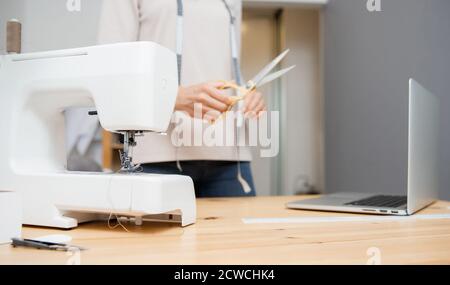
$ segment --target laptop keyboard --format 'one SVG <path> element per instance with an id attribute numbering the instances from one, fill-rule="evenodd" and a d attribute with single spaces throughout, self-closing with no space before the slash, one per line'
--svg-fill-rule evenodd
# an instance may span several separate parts
<path id="1" fill-rule="evenodd" d="M 407 204 L 407 197 L 405 196 L 397 196 L 377 195 L 379 196 L 374 196 L 360 200 L 355 201 L 345 204 L 346 205 L 356 206 L 375 207 L 396 208 L 397 208 L 406 204 Z"/>

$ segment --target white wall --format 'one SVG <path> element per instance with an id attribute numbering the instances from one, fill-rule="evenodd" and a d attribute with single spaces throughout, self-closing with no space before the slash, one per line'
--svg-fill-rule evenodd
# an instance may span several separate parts
<path id="1" fill-rule="evenodd" d="M 274 10 L 263 10 L 245 9 L 243 16 L 242 35 L 242 72 L 245 79 L 247 80 L 253 77 L 264 65 L 272 60 L 276 55 L 276 27 L 275 23 Z M 273 166 L 275 168 L 274 159 L 270 158 L 261 158 L 259 148 L 253 148 L 253 155 L 252 170 L 258 195 L 264 196 L 276 194 L 276 179 L 274 176 Z M 273 85 L 266 85 L 260 91 L 264 94 L 267 101 L 269 110 L 273 109 L 273 101 L 275 94 L 273 91 Z"/>
<path id="2" fill-rule="evenodd" d="M 320 14 L 319 10 L 295 8 L 284 9 L 283 18 L 282 46 L 291 50 L 289 55 L 283 63 L 283 67 L 294 65 L 298 66 L 283 79 L 282 115 L 283 119 L 282 139 L 283 143 L 281 182 L 282 194 L 292 194 L 299 190 L 299 183 L 306 178 L 310 184 L 319 190 L 323 190 L 323 128 L 321 90 L 321 72 L 320 67 L 321 63 L 320 30 Z"/>
<path id="3" fill-rule="evenodd" d="M 316 190 L 323 191 L 324 187 L 323 161 L 324 157 L 323 151 L 324 137 L 321 86 L 321 75 L 320 10 L 295 7 L 284 7 L 281 19 L 281 39 L 277 39 L 275 21 L 273 16 L 278 7 L 272 7 L 248 6 L 244 14 L 242 58 L 243 74 L 247 79 L 254 75 L 262 66 L 276 56 L 278 45 L 281 45 L 281 51 L 289 47 L 290 53 L 282 64 L 283 68 L 296 64 L 297 68 L 290 72 L 281 82 L 282 89 L 278 91 L 276 83 L 261 90 L 266 96 L 270 110 L 280 110 L 281 121 L 281 154 L 275 159 L 259 158 L 257 148 L 254 153 L 253 169 L 256 187 L 259 195 L 279 194 L 290 195 L 302 190 L 306 190 L 303 184 L 307 182 Z"/>

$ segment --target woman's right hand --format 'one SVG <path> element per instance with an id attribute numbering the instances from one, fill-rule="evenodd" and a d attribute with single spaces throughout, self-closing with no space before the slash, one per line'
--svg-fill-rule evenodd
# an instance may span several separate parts
<path id="1" fill-rule="evenodd" d="M 186 87 L 179 87 L 178 95 L 176 100 L 175 111 L 184 111 L 192 117 L 201 115 L 201 118 L 212 120 L 218 119 L 221 114 L 226 111 L 231 103 L 230 98 L 223 92 L 225 91 L 218 89 L 224 84 L 219 82 L 210 82 Z M 199 108 L 201 105 L 201 113 Z M 196 110 L 198 114 L 195 113 Z"/>

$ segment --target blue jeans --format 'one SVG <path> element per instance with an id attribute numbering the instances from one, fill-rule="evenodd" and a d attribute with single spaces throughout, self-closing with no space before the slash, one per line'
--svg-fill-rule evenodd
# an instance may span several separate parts
<path id="1" fill-rule="evenodd" d="M 144 164 L 142 165 L 144 173 L 169 174 L 189 175 L 193 180 L 196 194 L 197 197 L 232 197 L 255 196 L 256 194 L 249 162 L 241 162 L 241 169 L 243 178 L 247 181 L 252 190 L 249 194 L 245 193 L 240 183 L 237 178 L 238 169 L 237 168 L 237 162 L 217 161 L 181 161 L 182 172 L 181 173 L 177 167 L 176 162 L 168 162 Z"/>

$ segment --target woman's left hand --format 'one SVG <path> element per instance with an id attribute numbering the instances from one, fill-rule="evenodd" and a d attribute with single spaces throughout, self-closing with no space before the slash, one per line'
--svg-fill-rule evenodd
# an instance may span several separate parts
<path id="1" fill-rule="evenodd" d="M 243 112 L 247 118 L 252 118 L 259 117 L 261 113 L 262 112 L 267 111 L 267 109 L 265 101 L 263 97 L 262 93 L 258 92 L 259 91 L 255 91 L 250 94 L 247 95 L 244 101 L 244 105 Z"/>

